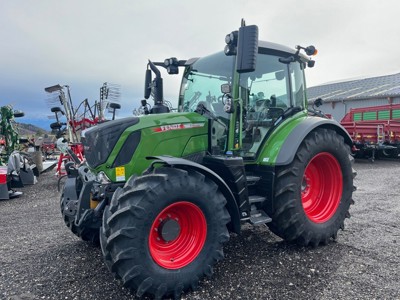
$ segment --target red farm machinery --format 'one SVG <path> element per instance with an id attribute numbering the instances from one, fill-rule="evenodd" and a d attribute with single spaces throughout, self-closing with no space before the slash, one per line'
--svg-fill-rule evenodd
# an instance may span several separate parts
<path id="1" fill-rule="evenodd" d="M 61 151 L 57 165 L 56 174 L 59 178 L 67 174 L 62 165 L 69 161 L 83 161 L 84 157 L 84 151 L 83 146 L 80 140 L 81 132 L 86 129 L 105 121 L 105 110 L 112 114 L 112 119 L 115 119 L 116 110 L 120 109 L 120 104 L 111 101 L 117 101 L 120 95 L 119 86 L 112 84 L 104 83 L 100 90 L 100 101 L 95 101 L 94 105 L 90 105 L 88 99 L 83 100 L 76 108 L 73 103 L 70 92 L 70 87 L 67 85 L 56 85 L 44 88 L 49 95 L 48 103 L 52 105 L 60 103 L 61 107 L 57 106 L 51 107 L 51 112 L 55 114 L 56 122 L 50 124 L 52 131 L 56 134 L 57 140 L 56 145 L 52 145 L 53 151 L 55 146 Z M 64 122 L 60 119 L 66 119 Z"/>
<path id="2" fill-rule="evenodd" d="M 353 151 L 356 157 L 363 158 L 370 158 L 373 162 L 376 157 L 398 158 L 400 151 L 400 104 L 391 104 L 389 105 L 351 109 L 344 117 L 341 122 L 341 124 L 348 132 L 352 138 L 353 142 Z"/>

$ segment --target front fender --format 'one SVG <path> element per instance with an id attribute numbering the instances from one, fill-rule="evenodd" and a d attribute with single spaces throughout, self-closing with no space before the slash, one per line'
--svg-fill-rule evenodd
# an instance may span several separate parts
<path id="1" fill-rule="evenodd" d="M 220 176 L 210 169 L 202 165 L 192 161 L 181 158 L 174 157 L 168 156 L 150 156 L 145 159 L 152 160 L 156 160 L 164 163 L 168 165 L 183 169 L 186 168 L 191 168 L 201 173 L 210 178 L 217 184 L 222 193 L 225 197 L 227 201 L 226 207 L 231 217 L 231 221 L 229 227 L 230 230 L 236 233 L 240 233 L 240 215 L 238 207 L 234 196 L 228 185 L 225 182 Z M 149 167 L 151 168 L 154 163 Z"/>

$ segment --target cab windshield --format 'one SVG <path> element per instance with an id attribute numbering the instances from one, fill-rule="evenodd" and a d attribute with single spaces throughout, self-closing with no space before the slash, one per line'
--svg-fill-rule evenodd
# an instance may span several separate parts
<path id="1" fill-rule="evenodd" d="M 231 78 L 233 71 L 233 63 L 234 61 L 232 56 L 227 56 L 221 52 L 200 59 L 185 71 L 181 87 L 179 103 L 179 110 L 186 112 L 194 112 L 199 105 L 200 104 L 204 105 L 207 109 L 217 117 L 229 118 L 223 109 L 223 95 L 221 91 L 221 85 L 227 83 L 231 83 Z"/>
<path id="2" fill-rule="evenodd" d="M 288 54 L 274 52 L 264 49 L 260 49 L 257 59 L 257 66 L 254 72 L 240 74 L 239 93 L 242 100 L 243 114 L 242 143 L 241 155 L 245 158 L 254 158 L 275 122 L 285 111 L 291 107 L 297 106 L 304 110 L 305 100 L 305 90 L 303 68 L 300 62 L 281 63 L 278 59 Z M 224 104 L 225 98 L 221 91 L 221 85 L 227 83 L 231 84 L 234 67 L 234 56 L 226 56 L 221 52 L 198 60 L 190 67 L 186 69 L 182 82 L 179 103 L 179 111 L 194 112 L 201 104 L 210 112 L 213 117 L 216 128 L 211 129 L 218 134 L 212 147 L 218 148 L 222 154 L 226 149 L 227 134 L 230 115 L 224 111 Z"/>

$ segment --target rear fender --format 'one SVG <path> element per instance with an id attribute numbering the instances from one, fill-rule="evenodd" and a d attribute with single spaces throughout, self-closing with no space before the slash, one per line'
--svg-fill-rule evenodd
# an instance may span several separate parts
<path id="1" fill-rule="evenodd" d="M 345 143 L 352 147 L 352 142 L 351 138 L 345 129 L 337 122 L 331 119 L 327 119 L 318 117 L 310 117 L 306 118 L 295 127 L 289 134 L 286 138 L 278 154 L 275 165 L 277 166 L 290 164 L 293 160 L 298 148 L 304 139 L 309 133 L 317 128 L 326 128 L 334 130 L 340 135 L 343 136 Z"/>
<path id="2" fill-rule="evenodd" d="M 240 216 L 239 209 L 236 202 L 235 198 L 232 192 L 228 186 L 222 178 L 217 174 L 213 171 L 206 167 L 200 164 L 185 159 L 167 156 L 151 156 L 145 158 L 151 160 L 155 159 L 156 160 L 150 167 L 151 169 L 155 162 L 161 162 L 168 165 L 173 166 L 177 168 L 186 169 L 190 168 L 195 170 L 201 173 L 209 178 L 215 182 L 218 186 L 220 190 L 225 197 L 227 201 L 226 207 L 231 217 L 231 221 L 228 225 L 230 230 L 236 233 L 240 233 Z"/>

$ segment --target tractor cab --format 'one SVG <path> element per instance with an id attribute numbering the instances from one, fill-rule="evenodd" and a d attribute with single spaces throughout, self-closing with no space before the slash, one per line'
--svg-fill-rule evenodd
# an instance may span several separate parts
<path id="1" fill-rule="evenodd" d="M 239 76 L 237 88 L 239 99 L 232 99 L 233 83 L 235 68 L 235 61 L 234 56 L 228 56 L 221 52 L 198 59 L 186 67 L 183 76 L 180 92 L 178 110 L 184 112 L 197 112 L 204 115 L 211 120 L 211 149 L 213 154 L 222 154 L 229 150 L 238 152 L 239 156 L 245 159 L 254 159 L 266 136 L 286 117 L 302 111 L 305 113 L 305 84 L 303 71 L 308 60 L 305 56 L 299 56 L 299 59 L 288 62 L 288 57 L 297 54 L 295 50 L 268 42 L 259 42 L 256 67 L 254 71 L 242 73 Z M 233 143 L 229 145 L 229 133 L 231 133 Z M 237 120 L 232 125 L 231 119 Z M 230 131 L 230 125 L 235 126 Z"/>

